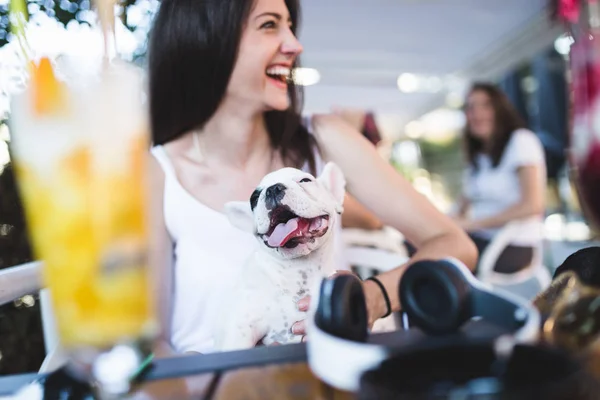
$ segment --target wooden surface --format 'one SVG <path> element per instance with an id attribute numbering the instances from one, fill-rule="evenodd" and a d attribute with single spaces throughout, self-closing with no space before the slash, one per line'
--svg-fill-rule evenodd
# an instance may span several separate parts
<path id="1" fill-rule="evenodd" d="M 230 372 L 221 377 L 215 393 L 211 399 L 220 400 L 242 400 L 283 399 L 298 400 L 302 399 L 329 400 L 347 400 L 355 398 L 351 394 L 333 389 L 320 381 L 313 375 L 306 363 L 292 364 L 253 368 Z"/>
<path id="2" fill-rule="evenodd" d="M 348 400 L 356 398 L 350 393 L 338 391 L 319 381 L 312 373 L 305 362 L 297 363 L 240 369 L 222 374 L 209 374 L 182 379 L 171 379 L 146 383 L 138 387 L 130 398 L 138 400 L 189 399 L 232 400 L 264 400 L 268 399 L 289 400 L 313 399 L 318 400 Z"/>
<path id="3" fill-rule="evenodd" d="M 163 400 L 176 399 L 180 400 L 191 399 L 210 399 L 214 390 L 214 386 L 218 381 L 218 376 L 215 374 L 205 374 L 203 375 L 173 379 L 167 379 L 147 382 L 138 386 L 133 390 L 131 395 L 125 398 L 132 400 Z"/>

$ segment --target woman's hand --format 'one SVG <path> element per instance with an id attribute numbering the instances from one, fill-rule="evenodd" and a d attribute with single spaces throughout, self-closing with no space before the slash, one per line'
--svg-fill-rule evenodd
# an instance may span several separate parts
<path id="1" fill-rule="evenodd" d="M 306 338 L 306 327 L 305 320 L 301 320 L 294 323 L 291 328 L 292 333 L 296 335 L 301 335 L 302 337 L 301 341 L 304 342 Z M 306 296 L 297 301 L 297 306 L 299 311 L 307 312 L 309 308 L 310 304 L 311 298 L 310 296 Z"/>
<path id="2" fill-rule="evenodd" d="M 387 305 L 383 294 L 380 287 L 374 282 L 370 280 L 367 280 L 362 282 L 363 288 L 363 292 L 365 295 L 365 299 L 367 307 L 368 328 L 371 329 L 376 321 L 382 317 L 387 313 Z"/>
<path id="3" fill-rule="evenodd" d="M 301 320 L 294 323 L 291 328 L 292 333 L 297 335 L 301 335 L 303 343 L 306 339 L 306 325 L 305 320 Z M 311 296 L 306 296 L 297 301 L 297 306 L 299 311 L 307 312 L 309 309 L 311 301 Z M 354 274 L 350 271 L 346 270 L 337 270 L 328 278 L 332 278 L 338 275 L 345 274 Z"/>
<path id="4" fill-rule="evenodd" d="M 364 294 L 367 308 L 368 320 L 368 325 L 369 329 L 373 326 L 374 322 L 387 312 L 387 306 L 380 288 L 379 288 L 377 284 L 371 281 L 363 281 L 362 284 Z M 300 335 L 302 336 L 302 343 L 307 339 L 306 332 L 306 324 L 304 319 L 293 324 L 291 330 L 293 334 Z M 297 304 L 299 311 L 307 312 L 309 309 L 311 297 L 307 296 L 298 301 Z M 343 274 L 354 274 L 350 271 L 344 270 L 337 270 L 330 278 Z"/>
<path id="5" fill-rule="evenodd" d="M 467 232 L 471 232 L 476 230 L 480 228 L 478 226 L 476 222 L 476 221 L 461 217 L 459 217 L 454 219 L 454 222 L 459 226 L 465 231 Z"/>

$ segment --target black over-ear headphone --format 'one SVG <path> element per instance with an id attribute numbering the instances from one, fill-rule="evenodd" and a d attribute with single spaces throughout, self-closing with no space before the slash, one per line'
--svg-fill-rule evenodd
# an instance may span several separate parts
<path id="1" fill-rule="evenodd" d="M 398 289 L 403 310 L 413 325 L 429 335 L 449 334 L 458 331 L 466 321 L 479 317 L 511 332 L 508 338 L 512 344 L 536 341 L 538 337 L 540 317 L 536 309 L 525 301 L 508 293 L 497 291 L 477 280 L 467 268 L 457 260 L 449 258 L 441 260 L 427 260 L 415 262 L 407 268 L 403 275 Z M 377 366 L 391 355 L 402 350 L 398 345 L 382 345 L 370 340 L 365 299 L 360 280 L 353 275 L 340 275 L 321 281 L 317 296 L 313 296 L 311 308 L 314 312 L 314 318 L 308 320 L 308 359 L 311 370 L 326 383 L 343 390 L 357 391 L 361 373 Z M 499 340 L 507 335 L 502 335 L 494 338 L 496 345 L 507 342 Z M 395 335 L 404 335 L 401 330 Z"/>

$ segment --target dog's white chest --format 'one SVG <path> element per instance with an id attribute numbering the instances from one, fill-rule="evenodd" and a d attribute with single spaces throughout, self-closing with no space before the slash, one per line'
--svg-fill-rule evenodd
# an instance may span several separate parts
<path id="1" fill-rule="evenodd" d="M 264 345 L 271 345 L 275 343 L 283 344 L 288 343 L 299 342 L 301 337 L 292 333 L 291 329 L 293 324 L 306 318 L 306 313 L 298 310 L 297 302 L 306 296 L 310 295 L 309 290 L 316 277 L 314 273 L 310 275 L 305 271 L 297 271 L 297 275 L 295 281 L 293 274 L 283 287 L 277 287 L 275 292 L 271 301 L 265 304 L 265 318 L 267 323 L 268 329 L 263 339 Z"/>

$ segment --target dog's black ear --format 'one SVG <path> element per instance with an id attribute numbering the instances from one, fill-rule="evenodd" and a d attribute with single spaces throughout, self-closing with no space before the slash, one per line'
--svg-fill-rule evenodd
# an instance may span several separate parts
<path id="1" fill-rule="evenodd" d="M 320 182 L 330 191 L 339 207 L 338 213 L 342 213 L 345 194 L 346 181 L 342 171 L 337 165 L 329 161 L 324 167 L 322 172 L 317 179 Z"/>
<path id="2" fill-rule="evenodd" d="M 255 229 L 254 224 L 254 220 L 252 211 L 250 203 L 246 201 L 233 201 L 225 204 L 224 211 L 230 222 L 234 226 L 244 231 L 254 234 Z"/>

